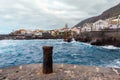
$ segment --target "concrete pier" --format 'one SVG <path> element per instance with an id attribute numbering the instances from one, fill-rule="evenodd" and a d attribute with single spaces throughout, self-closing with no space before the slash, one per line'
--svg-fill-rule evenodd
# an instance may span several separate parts
<path id="1" fill-rule="evenodd" d="M 120 80 L 120 69 L 118 68 L 108 68 L 98 67 L 92 66 L 94 67 L 88 66 L 82 66 L 76 65 L 60 64 L 54 64 L 53 67 L 54 68 L 53 73 L 49 74 L 43 74 L 42 69 L 42 64 L 32 64 L 28 65 L 18 66 L 6 68 L 0 69 L 0 80 Z"/>

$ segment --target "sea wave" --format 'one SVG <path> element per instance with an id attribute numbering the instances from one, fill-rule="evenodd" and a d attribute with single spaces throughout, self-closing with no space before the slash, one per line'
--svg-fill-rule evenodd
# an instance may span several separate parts
<path id="1" fill-rule="evenodd" d="M 109 49 L 120 49 L 120 47 L 116 47 L 112 45 L 108 45 L 110 46 L 101 46 L 102 48 Z"/>
<path id="2" fill-rule="evenodd" d="M 3 67 L 13 66 L 25 64 L 32 63 L 40 63 L 42 62 L 43 52 L 42 47 L 48 45 L 52 45 L 54 48 L 53 53 L 53 60 L 56 64 L 57 63 L 74 64 L 81 65 L 102 66 L 104 66 L 104 63 L 106 68 L 106 66 L 111 67 L 120 67 L 120 49 L 116 47 L 112 46 L 104 46 L 102 47 L 90 45 L 89 43 L 76 42 L 76 41 L 69 42 L 65 42 L 61 39 L 59 40 L 6 40 L 0 41 L 0 68 Z M 113 49 L 115 50 L 110 50 Z M 117 49 L 119 50 L 116 50 Z"/>
<path id="3" fill-rule="evenodd" d="M 106 64 L 106 67 L 111 67 L 120 68 L 120 59 L 117 59 L 113 61 L 109 64 Z"/>

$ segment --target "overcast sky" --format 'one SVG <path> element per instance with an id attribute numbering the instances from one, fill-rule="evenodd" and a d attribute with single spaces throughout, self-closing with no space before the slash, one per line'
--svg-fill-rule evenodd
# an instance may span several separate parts
<path id="1" fill-rule="evenodd" d="M 59 28 L 65 27 L 63 26 L 67 23 L 69 24 L 67 25 L 71 27 L 73 26 L 82 20 L 86 19 L 87 18 L 101 14 L 103 11 L 120 3 L 120 0 L 0 0 L 0 34 L 3 33 L 8 33 L 12 31 L 13 30 L 24 28 L 25 29 L 46 29 L 44 30 Z"/>

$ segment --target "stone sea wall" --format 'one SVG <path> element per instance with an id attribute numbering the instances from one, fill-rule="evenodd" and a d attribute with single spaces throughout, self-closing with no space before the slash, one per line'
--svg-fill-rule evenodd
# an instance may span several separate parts
<path id="1" fill-rule="evenodd" d="M 89 37 L 98 38 L 96 37 L 101 38 L 107 38 L 111 37 L 116 39 L 119 40 L 120 40 L 120 31 L 92 31 L 94 32 L 90 32 L 87 34 L 91 36 Z"/>
<path id="2" fill-rule="evenodd" d="M 106 30 L 102 31 L 98 31 L 86 32 L 82 33 L 74 39 L 78 40 L 76 41 L 87 42 L 88 42 L 92 44 L 93 45 L 109 45 L 120 46 L 120 30 Z"/>

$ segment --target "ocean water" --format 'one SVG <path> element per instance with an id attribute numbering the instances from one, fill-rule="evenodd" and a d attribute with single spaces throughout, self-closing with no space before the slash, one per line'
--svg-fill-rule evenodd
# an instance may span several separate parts
<path id="1" fill-rule="evenodd" d="M 93 46 L 89 44 L 80 42 L 73 41 L 69 43 L 65 42 L 62 42 L 64 41 L 59 39 L 55 40 L 50 39 L 48 40 L 1 40 L 0 43 L 0 68 L 2 68 L 12 66 L 22 65 L 27 64 L 42 63 L 43 55 L 42 46 L 50 45 L 53 46 L 53 59 L 54 63 L 58 63 L 73 64 L 81 65 L 98 66 L 111 67 L 115 67 L 120 68 L 120 48 L 112 46 Z"/>

